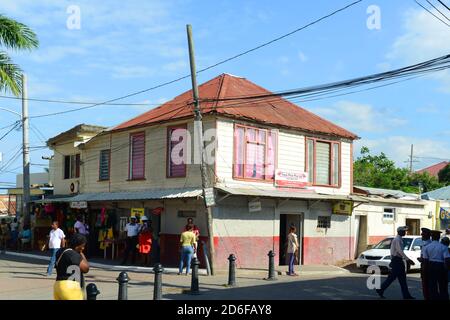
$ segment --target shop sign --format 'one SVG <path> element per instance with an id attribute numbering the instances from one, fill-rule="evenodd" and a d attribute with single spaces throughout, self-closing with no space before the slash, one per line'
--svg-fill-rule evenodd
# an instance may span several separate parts
<path id="1" fill-rule="evenodd" d="M 215 201 L 214 190 L 213 188 L 205 188 L 204 191 L 204 197 L 205 203 L 207 207 L 210 207 L 215 205 Z"/>
<path id="2" fill-rule="evenodd" d="M 440 207 L 440 213 L 439 215 L 441 220 L 446 221 L 450 220 L 450 208 L 446 208 Z"/>
<path id="3" fill-rule="evenodd" d="M 131 216 L 141 217 L 145 215 L 145 208 L 131 208 Z"/>
<path id="4" fill-rule="evenodd" d="M 308 185 L 308 172 L 277 169 L 275 173 L 275 186 L 278 187 L 304 188 Z"/>
<path id="5" fill-rule="evenodd" d="M 70 204 L 70 207 L 76 209 L 86 209 L 88 206 L 86 201 L 79 201 L 75 202 L 71 202 Z"/>
<path id="6" fill-rule="evenodd" d="M 248 202 L 249 212 L 257 212 L 261 211 L 262 207 L 261 202 L 260 200 L 253 200 Z"/>
<path id="7" fill-rule="evenodd" d="M 351 201 L 339 201 L 335 203 L 334 203 L 332 208 L 332 212 L 333 214 L 342 215 L 346 215 L 350 216 L 352 215 L 353 207 L 353 202 Z"/>

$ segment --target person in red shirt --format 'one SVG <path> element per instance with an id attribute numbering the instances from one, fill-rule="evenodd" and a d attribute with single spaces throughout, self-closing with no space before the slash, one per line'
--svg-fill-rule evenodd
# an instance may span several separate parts
<path id="1" fill-rule="evenodd" d="M 143 256 L 144 260 L 144 266 L 149 266 L 151 262 L 151 258 L 150 257 L 151 253 L 152 241 L 152 229 L 149 220 L 145 215 L 141 219 L 142 223 L 143 222 L 139 232 L 139 253 Z"/>

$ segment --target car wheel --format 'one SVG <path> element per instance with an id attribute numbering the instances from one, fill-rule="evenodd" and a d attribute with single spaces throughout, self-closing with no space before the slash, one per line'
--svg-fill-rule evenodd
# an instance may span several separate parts
<path id="1" fill-rule="evenodd" d="M 360 268 L 361 270 L 364 274 L 367 273 L 368 266 L 361 266 Z"/>

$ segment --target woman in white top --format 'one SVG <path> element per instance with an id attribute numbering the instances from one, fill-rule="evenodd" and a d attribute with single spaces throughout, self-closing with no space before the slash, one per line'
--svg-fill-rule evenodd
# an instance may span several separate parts
<path id="1" fill-rule="evenodd" d="M 287 251 L 289 258 L 289 266 L 288 275 L 293 276 L 297 276 L 297 275 L 294 270 L 294 266 L 295 258 L 297 251 L 299 248 L 298 240 L 297 239 L 296 228 L 295 226 L 291 226 L 289 230 L 289 234 L 287 238 Z"/>

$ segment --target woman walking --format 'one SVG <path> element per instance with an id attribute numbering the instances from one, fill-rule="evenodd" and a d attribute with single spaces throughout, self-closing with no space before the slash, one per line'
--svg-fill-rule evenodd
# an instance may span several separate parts
<path id="1" fill-rule="evenodd" d="M 183 271 L 184 265 L 184 261 L 186 258 L 186 275 L 188 275 L 190 270 L 191 260 L 194 253 L 196 253 L 196 248 L 197 246 L 195 233 L 193 231 L 193 225 L 187 225 L 187 230 L 182 233 L 180 238 L 181 252 L 181 258 L 179 268 L 179 275 L 181 275 Z"/>
<path id="2" fill-rule="evenodd" d="M 291 276 L 296 276 L 299 275 L 295 273 L 294 268 L 295 259 L 299 248 L 298 240 L 297 239 L 296 228 L 295 226 L 291 226 L 289 230 L 289 234 L 287 238 L 287 251 L 289 259 L 289 264 L 288 275 Z"/>

